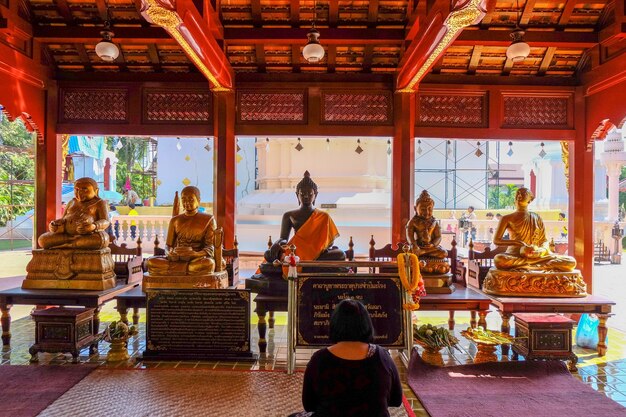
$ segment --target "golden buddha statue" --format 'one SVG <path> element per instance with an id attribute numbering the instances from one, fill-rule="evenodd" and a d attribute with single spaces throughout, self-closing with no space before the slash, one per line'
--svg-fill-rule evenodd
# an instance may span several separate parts
<path id="1" fill-rule="evenodd" d="M 50 222 L 49 231 L 39 236 L 38 243 L 43 249 L 33 250 L 33 257 L 27 266 L 27 274 L 21 288 L 34 289 L 58 289 L 103 290 L 115 287 L 114 263 L 109 247 L 109 236 L 106 230 L 109 225 L 108 206 L 98 195 L 98 186 L 95 180 L 85 177 L 77 180 L 74 185 L 75 197 L 67 205 L 62 217 Z"/>
<path id="2" fill-rule="evenodd" d="M 494 234 L 493 241 L 495 245 L 508 247 L 506 252 L 498 254 L 494 257 L 494 267 L 489 272 L 483 285 L 484 292 L 499 295 L 555 296 L 567 297 L 586 295 L 586 286 L 578 270 L 575 270 L 576 261 L 573 257 L 552 253 L 547 246 L 547 240 L 543 223 L 539 215 L 528 210 L 528 205 L 534 200 L 534 196 L 528 188 L 519 188 L 515 195 L 516 211 L 502 217 Z M 510 239 L 503 239 L 504 234 L 509 231 Z"/>
<path id="3" fill-rule="evenodd" d="M 447 257 L 447 251 L 439 245 L 442 239 L 440 225 L 433 216 L 434 201 L 426 190 L 423 190 L 420 196 L 415 202 L 415 211 L 416 213 L 406 226 L 406 233 L 408 241 L 412 246 L 412 250 L 416 255 L 442 259 Z"/>
<path id="4" fill-rule="evenodd" d="M 84 249 L 99 249 L 106 248 L 109 243 L 109 236 L 105 231 L 110 224 L 108 216 L 108 207 L 105 201 L 98 197 L 98 186 L 95 180 L 85 177 L 77 180 L 74 185 L 75 197 L 67 205 L 62 218 L 51 221 L 49 225 L 49 232 L 42 234 L 38 239 L 39 245 L 45 249 L 61 249 L 65 248 Z"/>
<path id="5" fill-rule="evenodd" d="M 147 260 L 148 273 L 152 276 L 179 275 L 196 275 L 211 274 L 216 270 L 214 241 L 217 224 L 213 215 L 199 212 L 200 192 L 198 188 L 193 186 L 186 186 L 181 193 L 181 202 L 185 212 L 172 218 L 169 225 L 166 243 L 167 252 L 165 256 L 158 256 L 152 257 Z M 218 269 L 223 271 L 223 265 Z"/>
<path id="6" fill-rule="evenodd" d="M 440 225 L 433 215 L 434 201 L 428 192 L 424 189 L 415 202 L 415 214 L 406 225 L 406 237 L 411 246 L 411 251 L 420 258 L 420 270 L 423 275 L 426 291 L 430 293 L 451 293 L 454 289 L 450 272 L 451 267 L 447 258 L 449 253 L 439 245 L 442 239 Z"/>

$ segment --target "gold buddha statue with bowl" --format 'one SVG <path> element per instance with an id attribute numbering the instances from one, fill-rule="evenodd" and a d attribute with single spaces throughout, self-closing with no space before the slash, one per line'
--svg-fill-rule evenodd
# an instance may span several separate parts
<path id="1" fill-rule="evenodd" d="M 515 195 L 516 211 L 502 217 L 494 234 L 493 243 L 499 246 L 507 246 L 506 252 L 494 256 L 494 265 L 487 274 L 483 286 L 483 291 L 488 294 L 508 296 L 557 297 L 586 297 L 586 285 L 579 270 L 575 269 L 576 261 L 573 257 L 553 253 L 548 249 L 544 226 L 541 217 L 537 214 L 528 210 L 528 205 L 534 200 L 534 196 L 528 188 L 519 188 Z M 510 239 L 502 239 L 508 229 Z"/>
<path id="2" fill-rule="evenodd" d="M 107 203 L 98 196 L 98 186 L 95 180 L 85 177 L 77 180 L 74 185 L 75 198 L 70 200 L 62 217 L 50 222 L 49 231 L 38 237 L 39 249 L 33 250 L 33 257 L 27 266 L 27 275 L 22 284 L 23 289 L 58 289 L 103 290 L 115 287 L 114 261 L 109 248 L 109 236 L 105 230 L 109 227 L 108 208 Z"/>
<path id="3" fill-rule="evenodd" d="M 175 215 L 169 223 L 166 244 L 166 253 L 161 256 L 149 257 L 146 263 L 148 271 L 144 276 L 143 285 L 144 290 L 159 288 L 224 288 L 228 286 L 227 272 L 225 270 L 225 262 L 221 255 L 222 249 L 222 229 L 218 228 L 215 217 L 211 214 L 199 212 L 200 192 L 198 188 L 193 186 L 187 186 L 181 192 L 180 200 L 184 210 L 183 214 L 178 214 L 178 199 L 175 197 L 174 208 Z"/>

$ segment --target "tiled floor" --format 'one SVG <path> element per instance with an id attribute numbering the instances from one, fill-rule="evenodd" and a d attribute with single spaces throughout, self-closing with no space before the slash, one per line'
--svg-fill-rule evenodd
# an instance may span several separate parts
<path id="1" fill-rule="evenodd" d="M 276 328 L 268 332 L 268 353 L 262 356 L 255 362 L 179 361 L 165 362 L 150 362 L 139 359 L 145 345 L 145 316 L 143 310 L 139 327 L 139 335 L 129 341 L 130 362 L 110 364 L 106 362 L 107 343 L 100 344 L 98 353 L 90 356 L 87 349 L 83 349 L 79 358 L 81 363 L 98 363 L 104 366 L 127 367 L 158 368 L 172 367 L 179 368 L 242 369 L 286 370 L 287 344 L 287 335 L 284 315 L 277 312 L 277 323 Z M 609 350 L 606 357 L 600 359 L 594 351 L 575 347 L 575 351 L 579 357 L 579 371 L 576 377 L 626 407 L 626 335 L 618 331 L 610 329 L 609 334 Z M 29 346 L 34 343 L 34 323 L 28 316 L 12 322 L 12 342 L 10 347 L 6 346 L 2 349 L 2 364 L 28 365 L 30 357 L 28 350 Z M 445 365 L 471 363 L 476 351 L 475 346 L 458 334 L 469 325 L 469 318 L 459 313 L 455 333 L 460 340 L 461 350 L 449 354 L 444 350 L 443 354 Z M 52 364 L 71 365 L 71 355 L 40 353 L 39 364 Z M 419 318 L 422 322 L 443 325 L 447 324 L 447 314 L 429 313 L 421 313 Z M 429 416 L 406 384 L 405 394 L 417 416 Z M 297 351 L 296 360 L 297 370 L 304 370 L 312 352 L 308 350 Z M 102 327 L 111 321 L 118 319 L 117 313 L 107 305 L 101 315 Z M 402 380 L 406 381 L 406 368 L 398 356 L 394 354 Z M 499 323 L 496 313 L 491 313 L 488 323 L 489 328 L 499 328 Z M 253 352 L 258 353 L 256 325 L 252 325 Z M 499 355 L 499 360 L 510 360 L 507 356 Z"/>

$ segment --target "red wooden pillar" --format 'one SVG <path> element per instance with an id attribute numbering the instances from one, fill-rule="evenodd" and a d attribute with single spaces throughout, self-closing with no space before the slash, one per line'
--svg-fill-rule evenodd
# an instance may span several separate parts
<path id="1" fill-rule="evenodd" d="M 56 84 L 51 84 L 46 93 L 46 110 L 45 125 L 42 129 L 43 141 L 38 140 L 36 150 L 36 192 L 35 211 L 36 215 L 35 232 L 35 239 L 47 231 L 49 222 L 61 216 L 62 161 L 61 136 L 56 133 L 57 107 L 57 89 Z"/>
<path id="2" fill-rule="evenodd" d="M 234 241 L 235 229 L 236 159 L 235 116 L 235 92 L 215 93 L 213 97 L 214 113 L 214 186 L 213 213 L 216 217 L 218 224 L 224 229 L 224 246 L 228 248 L 232 247 Z"/>
<path id="3" fill-rule="evenodd" d="M 416 94 L 406 94 L 396 93 L 394 97 L 394 130 L 392 164 L 392 200 L 391 207 L 392 211 L 391 238 L 392 243 L 406 240 L 405 227 L 411 216 L 413 204 L 415 165 L 414 148 L 416 105 Z"/>
<path id="4" fill-rule="evenodd" d="M 584 98 L 581 91 L 577 91 L 576 98 L 576 118 L 578 125 L 576 126 L 577 136 L 574 143 L 570 142 L 569 159 L 570 194 L 569 201 L 569 239 L 568 243 L 570 255 L 575 257 L 577 261 L 577 268 L 580 269 L 587 286 L 587 292 L 592 293 L 594 240 L 593 236 L 594 192 L 594 154 L 592 149 L 587 149 L 586 127 L 584 123 L 585 107 Z"/>

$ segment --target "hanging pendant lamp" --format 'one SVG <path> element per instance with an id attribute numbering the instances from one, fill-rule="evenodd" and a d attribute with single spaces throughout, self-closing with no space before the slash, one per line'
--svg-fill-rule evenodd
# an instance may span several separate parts
<path id="1" fill-rule="evenodd" d="M 508 47 L 506 51 L 506 56 L 514 62 L 520 62 L 527 58 L 530 52 L 530 47 L 523 39 L 524 33 L 526 32 L 519 27 L 519 0 L 516 0 L 517 7 L 516 11 L 517 15 L 516 25 L 513 31 L 510 35 L 512 42 Z"/>

